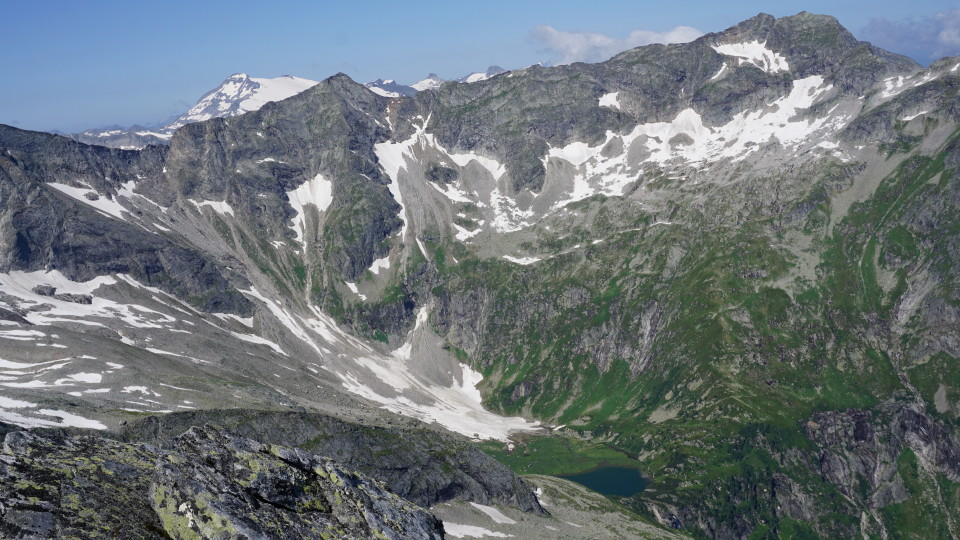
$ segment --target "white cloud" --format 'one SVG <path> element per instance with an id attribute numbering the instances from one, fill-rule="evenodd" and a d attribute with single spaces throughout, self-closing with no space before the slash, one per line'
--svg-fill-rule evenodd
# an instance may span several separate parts
<path id="1" fill-rule="evenodd" d="M 544 45 L 547 51 L 560 57 L 558 64 L 568 64 L 574 62 L 596 62 L 605 60 L 622 51 L 639 46 L 655 43 L 682 43 L 691 41 L 703 35 L 700 30 L 687 26 L 679 26 L 664 32 L 658 32 L 646 30 L 634 30 L 626 38 L 618 39 L 600 33 L 563 31 L 546 25 L 538 25 L 532 32 L 533 37 Z"/>
<path id="2" fill-rule="evenodd" d="M 937 37 L 937 42 L 940 47 L 935 54 L 956 54 L 960 49 L 960 10 L 953 10 L 935 15 L 934 19 L 939 25 Z"/>
<path id="3" fill-rule="evenodd" d="M 910 56 L 922 62 L 934 60 L 940 57 L 960 54 L 960 8 L 936 14 L 928 18 L 896 21 L 880 18 L 872 19 L 862 33 L 863 38 L 882 48 Z"/>

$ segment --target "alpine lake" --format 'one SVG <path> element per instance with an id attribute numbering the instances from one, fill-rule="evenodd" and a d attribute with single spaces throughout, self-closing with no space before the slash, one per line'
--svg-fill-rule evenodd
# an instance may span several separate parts
<path id="1" fill-rule="evenodd" d="M 643 491 L 651 481 L 644 477 L 639 469 L 620 466 L 601 466 L 584 472 L 567 475 L 560 475 L 560 477 L 583 485 L 592 490 L 607 496 L 630 497 Z"/>

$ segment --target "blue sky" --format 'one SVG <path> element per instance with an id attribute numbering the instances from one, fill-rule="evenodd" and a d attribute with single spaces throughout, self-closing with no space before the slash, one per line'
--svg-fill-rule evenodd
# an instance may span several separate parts
<path id="1" fill-rule="evenodd" d="M 925 63 L 939 56 L 960 54 L 960 2 L 938 1 L 742 1 L 734 4 L 702 1 L 643 2 L 619 0 L 566 1 L 400 2 L 361 1 L 353 2 L 216 2 L 168 0 L 161 2 L 39 1 L 5 3 L 0 32 L 0 61 L 6 78 L 0 86 L 0 122 L 27 129 L 73 131 L 105 125 L 157 122 L 182 112 L 233 72 L 243 72 L 263 78 L 289 74 L 319 80 L 341 71 L 361 82 L 383 77 L 410 84 L 432 72 L 451 79 L 495 64 L 510 69 L 541 62 L 553 64 L 567 60 L 598 60 L 617 49 L 660 39 L 722 30 L 762 11 L 779 17 L 805 11 L 833 15 L 857 36 Z"/>

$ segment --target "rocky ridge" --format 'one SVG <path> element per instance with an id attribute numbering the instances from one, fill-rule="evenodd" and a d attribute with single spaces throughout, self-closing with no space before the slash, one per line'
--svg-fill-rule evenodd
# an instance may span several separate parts
<path id="1" fill-rule="evenodd" d="M 176 439 L 171 450 L 161 451 L 149 446 L 116 442 L 87 434 L 59 439 L 22 431 L 9 433 L 5 438 L 0 476 L 3 498 L 0 526 L 5 536 L 23 538 L 102 537 L 147 538 L 296 537 L 307 538 L 443 538 L 442 523 L 426 511 L 386 491 L 382 484 L 347 470 L 331 460 L 291 448 L 263 444 L 208 428 L 194 428 Z"/>
<path id="2" fill-rule="evenodd" d="M 535 514 L 545 513 L 529 485 L 520 477 L 466 441 L 451 435 L 416 427 L 395 424 L 376 426 L 352 423 L 330 416 L 293 412 L 269 412 L 233 409 L 184 412 L 152 417 L 125 424 L 117 437 L 126 442 L 146 443 L 165 448 L 171 447 L 179 435 L 191 427 L 211 424 L 236 435 L 274 445 L 293 447 L 331 458 L 347 469 L 359 472 L 383 482 L 391 492 L 425 508 L 453 500 L 508 506 Z"/>

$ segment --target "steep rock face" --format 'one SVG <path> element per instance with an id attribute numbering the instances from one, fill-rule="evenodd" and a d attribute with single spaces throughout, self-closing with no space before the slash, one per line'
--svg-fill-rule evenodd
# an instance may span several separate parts
<path id="1" fill-rule="evenodd" d="M 386 238 L 399 227 L 398 208 L 385 184 L 389 183 L 376 166 L 372 145 L 386 137 L 385 128 L 367 110 L 379 116 L 387 100 L 371 93 L 345 76 L 336 76 L 293 98 L 282 108 L 271 104 L 252 114 L 233 119 L 190 124 L 175 133 L 166 162 L 168 173 L 178 192 L 189 199 L 221 201 L 244 210 L 254 231 L 271 231 L 271 235 L 293 239 L 295 232 L 290 229 L 290 221 L 297 216 L 291 210 L 288 192 L 318 177 L 332 183 L 330 204 L 324 211 L 322 222 L 301 214 L 300 244 L 311 244 L 311 252 L 303 255 L 307 261 L 316 260 L 323 271 L 332 271 L 349 280 L 354 280 L 376 259 L 386 254 L 389 248 Z"/>
<path id="2" fill-rule="evenodd" d="M 717 502 L 709 512 L 701 505 L 680 506 L 647 501 L 648 507 L 657 516 L 676 515 L 686 527 L 707 531 L 713 538 L 741 538 L 758 529 L 781 535 L 798 531 L 797 523 L 823 537 L 846 537 L 864 532 L 880 536 L 898 534 L 923 521 L 923 535 L 945 539 L 956 535 L 957 516 L 952 504 L 958 494 L 951 488 L 956 481 L 960 440 L 949 426 L 931 417 L 918 404 L 901 398 L 884 402 L 872 410 L 832 411 L 815 413 L 804 425 L 800 436 L 763 428 L 744 430 L 731 444 L 740 459 L 762 460 L 764 466 L 753 470 L 749 479 L 742 476 L 704 482 L 705 491 Z M 857 521 L 836 519 L 837 514 L 855 516 Z M 757 517 L 768 526 L 758 526 Z M 905 521 L 904 514 L 915 514 Z"/>
<path id="3" fill-rule="evenodd" d="M 7 435 L 0 461 L 0 485 L 3 496 L 0 525 L 5 536 L 23 538 L 101 537 L 119 535 L 126 538 L 219 538 L 226 536 L 328 538 L 443 538 L 442 524 L 429 513 L 385 490 L 382 485 L 324 458 L 299 450 L 259 443 L 206 428 L 196 428 L 177 439 L 172 450 L 159 452 L 155 447 L 122 443 L 87 435 L 62 438 L 16 431 Z"/>
<path id="4" fill-rule="evenodd" d="M 960 477 L 960 441 L 958 435 L 942 422 L 931 418 L 919 403 L 888 402 L 872 411 L 853 410 L 817 413 L 806 426 L 807 434 L 823 451 L 820 458 L 824 475 L 853 495 L 858 474 L 873 484 L 891 475 L 873 471 L 895 462 L 905 449 L 912 451 L 926 468 L 937 471 L 955 483 Z M 873 485 L 877 507 L 887 506 L 882 498 L 888 496 L 880 485 Z M 892 500 L 897 495 L 889 495 Z"/>
<path id="5" fill-rule="evenodd" d="M 174 237 L 158 234 L 160 230 L 136 224 L 136 220 L 115 219 L 125 212 L 118 199 L 127 183 L 160 176 L 165 152 L 158 148 L 140 153 L 89 146 L 45 134 L 16 131 L 4 127 L 0 149 L 0 193 L 3 252 L 0 256 L 0 272 L 58 270 L 74 281 L 87 281 L 95 277 L 115 273 L 129 274 L 149 285 L 155 286 L 185 299 L 203 310 L 249 315 L 253 307 L 235 288 L 224 274 L 243 283 L 242 279 L 217 264 L 210 255 Z M 87 203 L 76 201 L 81 192 Z"/>

